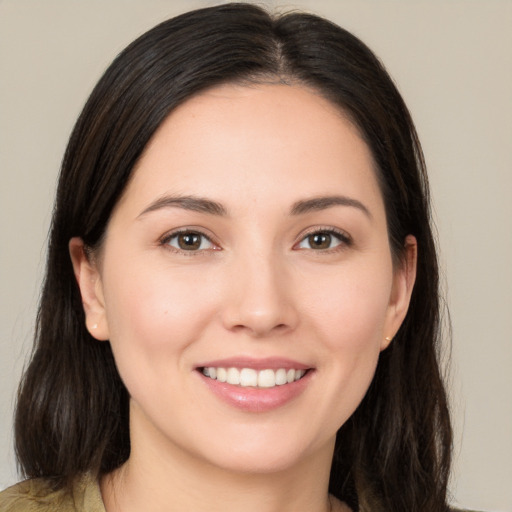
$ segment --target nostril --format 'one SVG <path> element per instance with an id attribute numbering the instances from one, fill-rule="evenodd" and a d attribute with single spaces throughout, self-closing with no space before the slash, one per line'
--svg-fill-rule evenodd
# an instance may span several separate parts
<path id="1" fill-rule="evenodd" d="M 288 300 L 286 297 L 266 296 L 259 295 L 255 292 L 251 293 L 246 289 L 243 295 L 226 303 L 222 309 L 221 317 L 224 327 L 232 332 L 243 333 L 256 337 L 263 337 L 273 333 L 283 334 L 295 328 L 298 323 L 299 316 L 292 300 Z"/>

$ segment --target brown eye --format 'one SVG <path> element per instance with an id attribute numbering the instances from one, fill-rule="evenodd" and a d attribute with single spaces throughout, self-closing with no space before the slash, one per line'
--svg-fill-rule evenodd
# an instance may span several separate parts
<path id="1" fill-rule="evenodd" d="M 198 251 L 212 249 L 214 248 L 214 244 L 204 235 L 198 232 L 190 231 L 185 231 L 183 232 L 177 233 L 169 237 L 165 242 L 165 244 L 182 251 Z"/>
<path id="2" fill-rule="evenodd" d="M 331 244 L 331 240 L 332 238 L 330 234 L 326 233 L 315 233 L 307 237 L 309 245 L 312 249 L 326 249 L 330 248 Z"/>
<path id="3" fill-rule="evenodd" d="M 178 246 L 183 250 L 196 250 L 200 248 L 201 242 L 201 236 L 195 233 L 184 233 L 186 234 L 181 234 L 177 236 Z"/>
<path id="4" fill-rule="evenodd" d="M 351 245 L 351 240 L 349 236 L 341 232 L 326 230 L 318 230 L 320 231 L 313 232 L 305 236 L 296 247 L 300 249 L 316 250 L 319 251 L 333 249 L 342 245 Z"/>

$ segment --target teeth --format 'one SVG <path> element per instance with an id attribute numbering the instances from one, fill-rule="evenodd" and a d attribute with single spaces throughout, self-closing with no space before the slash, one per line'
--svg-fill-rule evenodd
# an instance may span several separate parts
<path id="1" fill-rule="evenodd" d="M 226 382 L 227 380 L 227 372 L 225 368 L 217 368 L 216 371 L 216 379 L 221 382 Z M 210 368 L 208 370 L 210 375 L 211 375 Z"/>
<path id="2" fill-rule="evenodd" d="M 256 370 L 248 368 L 245 368 L 240 371 L 240 385 L 243 387 L 253 386 L 254 387 L 258 385 L 258 374 Z"/>
<path id="3" fill-rule="evenodd" d="M 241 368 L 206 367 L 202 369 L 202 373 L 209 378 L 230 384 L 245 387 L 249 387 L 270 388 L 294 382 L 300 379 L 305 375 L 306 370 L 292 369 L 287 370 L 282 368 L 277 370 L 267 369 L 258 371 L 251 368 Z"/>
<path id="4" fill-rule="evenodd" d="M 263 370 L 259 372 L 258 377 L 258 387 L 270 388 L 276 386 L 276 382 L 275 373 L 273 370 L 269 369 L 265 370 Z"/>
<path id="5" fill-rule="evenodd" d="M 234 368 L 231 368 L 227 369 L 227 377 L 226 382 L 230 384 L 237 385 L 241 384 L 240 383 L 240 372 L 238 369 Z"/>
<path id="6" fill-rule="evenodd" d="M 275 384 L 278 385 L 283 385 L 287 383 L 287 373 L 285 369 L 280 369 L 276 371 L 275 376 Z"/>

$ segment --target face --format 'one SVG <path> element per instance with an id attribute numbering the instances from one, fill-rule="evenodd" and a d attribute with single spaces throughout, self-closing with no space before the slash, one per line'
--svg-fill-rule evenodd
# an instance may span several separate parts
<path id="1" fill-rule="evenodd" d="M 71 253 L 83 297 L 88 327 L 95 338 L 110 340 L 121 377 L 131 395 L 132 452 L 180 454 L 228 470 L 264 472 L 288 468 L 303 461 L 331 457 L 336 431 L 356 409 L 371 382 L 380 353 L 398 329 L 406 313 L 414 277 L 414 256 L 401 268 L 393 268 L 382 199 L 369 150 L 352 124 L 330 103 L 313 92 L 297 86 L 269 85 L 246 87 L 230 85 L 215 88 L 189 100 L 170 115 L 151 140 L 111 218 L 102 250 L 90 261 L 84 256 L 80 240 L 71 240 Z M 414 241 L 409 237 L 406 252 L 414 254 Z"/>

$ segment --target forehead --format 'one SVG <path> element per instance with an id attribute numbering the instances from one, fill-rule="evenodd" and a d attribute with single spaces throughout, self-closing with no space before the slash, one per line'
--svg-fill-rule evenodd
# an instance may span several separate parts
<path id="1" fill-rule="evenodd" d="M 279 202 L 291 202 L 313 195 L 339 193 L 358 196 L 371 194 L 373 200 L 379 200 L 380 194 L 376 180 L 370 151 L 357 130 L 341 110 L 313 90 L 301 86 L 273 85 L 225 85 L 208 90 L 188 100 L 169 115 L 151 139 L 138 163 L 122 200 L 135 195 L 140 202 L 151 200 L 158 194 L 179 193 L 207 196 L 222 201 L 235 198 L 250 203 L 272 200 Z"/>

